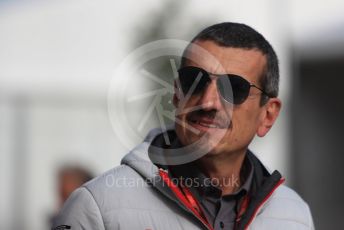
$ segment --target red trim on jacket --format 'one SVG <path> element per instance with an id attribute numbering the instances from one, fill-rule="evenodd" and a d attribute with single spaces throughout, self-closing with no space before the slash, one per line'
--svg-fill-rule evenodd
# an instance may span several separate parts
<path id="1" fill-rule="evenodd" d="M 171 189 L 176 196 L 183 204 L 186 207 L 205 225 L 208 229 L 213 230 L 213 228 L 208 222 L 205 217 L 200 208 L 200 206 L 196 200 L 188 190 L 187 195 L 184 195 L 177 185 L 175 185 L 168 175 L 168 173 L 162 170 L 159 170 L 159 174 L 163 180 L 166 185 Z M 184 192 L 187 190 L 184 186 Z"/>
<path id="2" fill-rule="evenodd" d="M 167 172 L 160 168 L 159 174 L 164 182 L 173 192 L 182 204 L 186 207 L 210 230 L 213 230 L 213 228 L 204 215 L 201 208 L 199 204 L 190 191 L 186 187 L 182 186 L 181 189 L 175 184 L 173 182 L 170 178 Z M 254 219 L 256 217 L 257 213 L 262 206 L 271 196 L 274 192 L 285 180 L 283 177 L 279 181 L 269 193 L 263 200 L 256 208 L 253 214 L 248 222 L 244 228 L 247 229 Z M 249 197 L 245 196 L 240 206 L 238 217 L 235 219 L 237 224 L 246 210 L 249 204 Z"/>

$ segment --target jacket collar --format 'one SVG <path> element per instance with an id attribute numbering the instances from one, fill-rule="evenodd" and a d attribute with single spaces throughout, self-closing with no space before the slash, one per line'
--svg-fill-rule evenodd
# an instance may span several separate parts
<path id="1" fill-rule="evenodd" d="M 165 185 L 160 176 L 160 170 L 167 170 L 166 165 L 161 165 L 153 164 L 149 156 L 149 149 L 153 142 L 157 145 L 157 143 L 153 141 L 162 136 L 163 131 L 160 129 L 153 129 L 147 136 L 144 142 L 139 145 L 131 151 L 122 159 L 121 164 L 125 164 L 129 166 L 139 173 L 145 180 L 168 198 L 175 202 L 183 209 L 190 213 L 194 214 L 191 210 L 186 207 L 175 195 L 168 186 Z M 253 164 L 254 170 L 251 188 L 249 192 L 250 201 L 245 212 L 238 221 L 236 229 L 246 229 L 255 217 L 258 211 L 275 190 L 285 179 L 281 179 L 281 174 L 276 170 L 272 173 L 270 173 L 258 158 L 249 150 L 247 152 L 247 156 Z M 169 131 L 174 131 L 170 129 Z"/>

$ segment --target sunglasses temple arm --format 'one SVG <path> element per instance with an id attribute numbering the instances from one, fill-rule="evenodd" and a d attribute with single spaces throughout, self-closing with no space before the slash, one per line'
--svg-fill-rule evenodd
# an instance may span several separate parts
<path id="1" fill-rule="evenodd" d="M 259 87 L 253 84 L 250 84 L 250 86 L 256 88 L 262 92 L 264 94 L 269 97 L 273 97 L 272 96 Z"/>

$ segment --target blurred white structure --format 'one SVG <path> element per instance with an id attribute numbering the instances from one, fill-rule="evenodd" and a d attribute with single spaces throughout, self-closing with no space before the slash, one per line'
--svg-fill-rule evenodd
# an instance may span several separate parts
<path id="1" fill-rule="evenodd" d="M 153 0 L 137 1 L 83 1 L 79 0 L 43 1 L 6 1 L 0 4 L 0 182 L 0 229 L 46 229 L 48 216 L 56 206 L 56 188 L 55 173 L 59 165 L 67 162 L 77 162 L 90 168 L 98 174 L 119 164 L 121 158 L 127 151 L 118 140 L 113 131 L 108 118 L 106 96 L 113 71 L 132 48 L 130 44 L 132 36 L 141 36 L 136 29 L 138 25 L 143 28 L 151 13 L 159 12 L 164 1 Z M 342 12 L 344 2 L 339 0 L 323 2 L 305 1 L 232 1 L 224 0 L 213 2 L 202 0 L 186 1 L 183 6 L 185 13 L 168 32 L 171 37 L 178 36 L 188 30 L 199 17 L 210 17 L 212 22 L 233 21 L 245 23 L 257 29 L 270 41 L 277 51 L 281 64 L 281 96 L 284 103 L 282 114 L 276 126 L 266 138 L 256 141 L 251 147 L 271 169 L 278 168 L 288 179 L 288 111 L 290 80 L 289 50 L 293 42 L 301 46 L 313 43 L 308 34 L 320 28 L 324 28 L 344 20 Z M 344 35 L 333 34 L 329 30 L 325 38 Z"/>

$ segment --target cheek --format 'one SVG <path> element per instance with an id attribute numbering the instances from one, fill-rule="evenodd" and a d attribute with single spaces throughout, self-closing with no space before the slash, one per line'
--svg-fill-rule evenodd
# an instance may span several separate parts
<path id="1" fill-rule="evenodd" d="M 246 135 L 250 136 L 254 136 L 258 128 L 259 122 L 259 115 L 257 111 L 255 110 L 250 109 L 246 108 L 241 108 L 239 109 L 234 111 L 232 119 L 232 125 L 233 133 L 237 136 L 246 136 Z"/>
<path id="2" fill-rule="evenodd" d="M 199 98 L 196 96 L 192 96 L 186 101 L 180 100 L 176 109 L 175 115 L 180 121 L 185 122 L 186 122 L 186 118 L 188 114 L 187 111 L 194 111 L 193 107 L 197 106 L 197 105 Z"/>
<path id="3" fill-rule="evenodd" d="M 193 141 L 193 136 L 192 134 L 187 127 L 187 115 L 189 114 L 184 112 L 187 111 L 194 106 L 195 106 L 196 101 L 194 97 L 191 97 L 188 101 L 184 102 L 185 101 L 179 101 L 175 113 L 176 120 L 175 124 L 175 128 L 177 135 L 182 143 L 182 144 L 186 145 Z"/>

